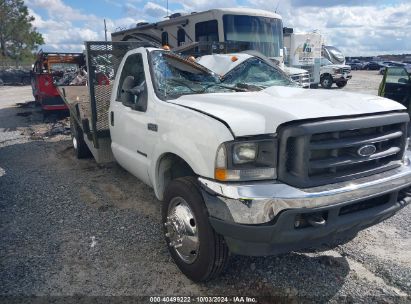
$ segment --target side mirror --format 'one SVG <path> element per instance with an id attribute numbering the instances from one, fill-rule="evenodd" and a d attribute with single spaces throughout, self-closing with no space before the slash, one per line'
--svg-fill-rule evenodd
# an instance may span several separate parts
<path id="1" fill-rule="evenodd" d="M 136 97 L 129 92 L 135 85 L 135 81 L 133 76 L 127 76 L 124 80 L 122 85 L 120 98 L 123 105 L 130 107 L 133 105 Z"/>
<path id="2" fill-rule="evenodd" d="M 145 82 L 144 80 L 141 84 L 132 88 L 127 90 L 127 92 L 133 95 L 138 96 L 145 90 Z"/>
<path id="3" fill-rule="evenodd" d="M 135 80 L 133 76 L 127 76 L 124 81 L 122 86 L 121 95 L 121 100 L 122 104 L 135 110 L 139 110 L 140 111 L 142 110 L 142 106 L 140 100 L 140 96 L 145 92 L 146 88 L 145 81 L 144 81 L 139 85 L 135 86 Z"/>
<path id="4" fill-rule="evenodd" d="M 136 86 L 129 90 L 129 93 L 135 96 L 135 102 L 132 106 L 131 108 L 138 111 L 145 111 L 146 109 L 147 103 L 146 84 L 145 79 L 140 85 Z"/>

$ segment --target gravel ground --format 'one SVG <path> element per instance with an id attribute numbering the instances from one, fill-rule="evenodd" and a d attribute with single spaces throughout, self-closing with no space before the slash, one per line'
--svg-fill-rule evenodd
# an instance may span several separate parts
<path id="1" fill-rule="evenodd" d="M 71 147 L 66 118 L 53 116 L 44 121 L 39 109 L 29 102 L 32 98 L 30 87 L 0 87 L 0 296 L 28 295 L 45 296 L 232 296 L 280 296 L 283 302 L 297 302 L 296 297 L 305 301 L 324 302 L 407 303 L 411 294 L 411 205 L 405 208 L 395 216 L 380 224 L 361 232 L 353 241 L 329 251 L 304 253 L 291 253 L 275 257 L 257 258 L 232 256 L 229 268 L 223 276 L 207 284 L 194 284 L 180 273 L 167 252 L 160 228 L 160 202 L 156 199 L 152 190 L 115 164 L 99 165 L 93 160 L 77 160 Z M 353 71 L 353 78 L 344 90 L 375 93 L 381 77 L 374 72 Z M 267 298 L 266 303 L 272 302 L 274 298 Z"/>

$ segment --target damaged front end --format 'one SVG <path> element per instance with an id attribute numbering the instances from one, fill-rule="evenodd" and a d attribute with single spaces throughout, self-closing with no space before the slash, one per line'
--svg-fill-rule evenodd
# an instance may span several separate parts
<path id="1" fill-rule="evenodd" d="M 343 182 L 310 188 L 300 189 L 276 181 L 266 182 L 254 182 L 226 183 L 200 178 L 199 182 L 204 200 L 208 209 L 211 224 L 216 231 L 224 236 L 228 245 L 233 253 L 258 256 L 263 255 L 277 254 L 305 248 L 312 248 L 353 237 L 358 231 L 378 223 L 393 215 L 411 201 L 411 168 L 408 161 L 398 168 L 352 181 Z"/>

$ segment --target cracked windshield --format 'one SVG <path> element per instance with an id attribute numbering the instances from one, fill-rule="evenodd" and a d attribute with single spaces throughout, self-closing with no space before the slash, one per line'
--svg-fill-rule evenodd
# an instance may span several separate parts
<path id="1" fill-rule="evenodd" d="M 243 89 L 221 83 L 219 77 L 204 67 L 198 64 L 190 62 L 186 59 L 175 54 L 158 51 L 152 53 L 152 62 L 154 74 L 154 83 L 156 86 L 157 95 L 161 98 L 166 99 L 173 99 L 183 95 L 203 93 L 207 93 L 241 91 L 246 91 Z"/>
<path id="2" fill-rule="evenodd" d="M 278 69 L 268 64 L 259 58 L 255 57 L 246 60 L 223 76 L 222 83 L 229 85 L 233 85 L 240 88 L 246 88 L 249 90 L 263 89 L 272 86 L 295 86 L 295 84 L 283 73 Z"/>

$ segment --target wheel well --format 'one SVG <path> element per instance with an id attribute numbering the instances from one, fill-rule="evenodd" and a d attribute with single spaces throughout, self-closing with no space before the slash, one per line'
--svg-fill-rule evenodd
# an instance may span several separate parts
<path id="1" fill-rule="evenodd" d="M 194 170 L 190 166 L 187 162 L 177 155 L 172 153 L 167 153 L 162 156 L 159 162 L 157 172 L 157 187 L 160 200 L 163 199 L 165 191 L 168 185 L 172 180 L 180 177 L 189 176 L 195 176 Z"/>
<path id="2" fill-rule="evenodd" d="M 330 73 L 325 73 L 321 75 L 320 78 L 321 79 L 322 79 L 327 76 L 331 76 L 332 77 Z"/>

